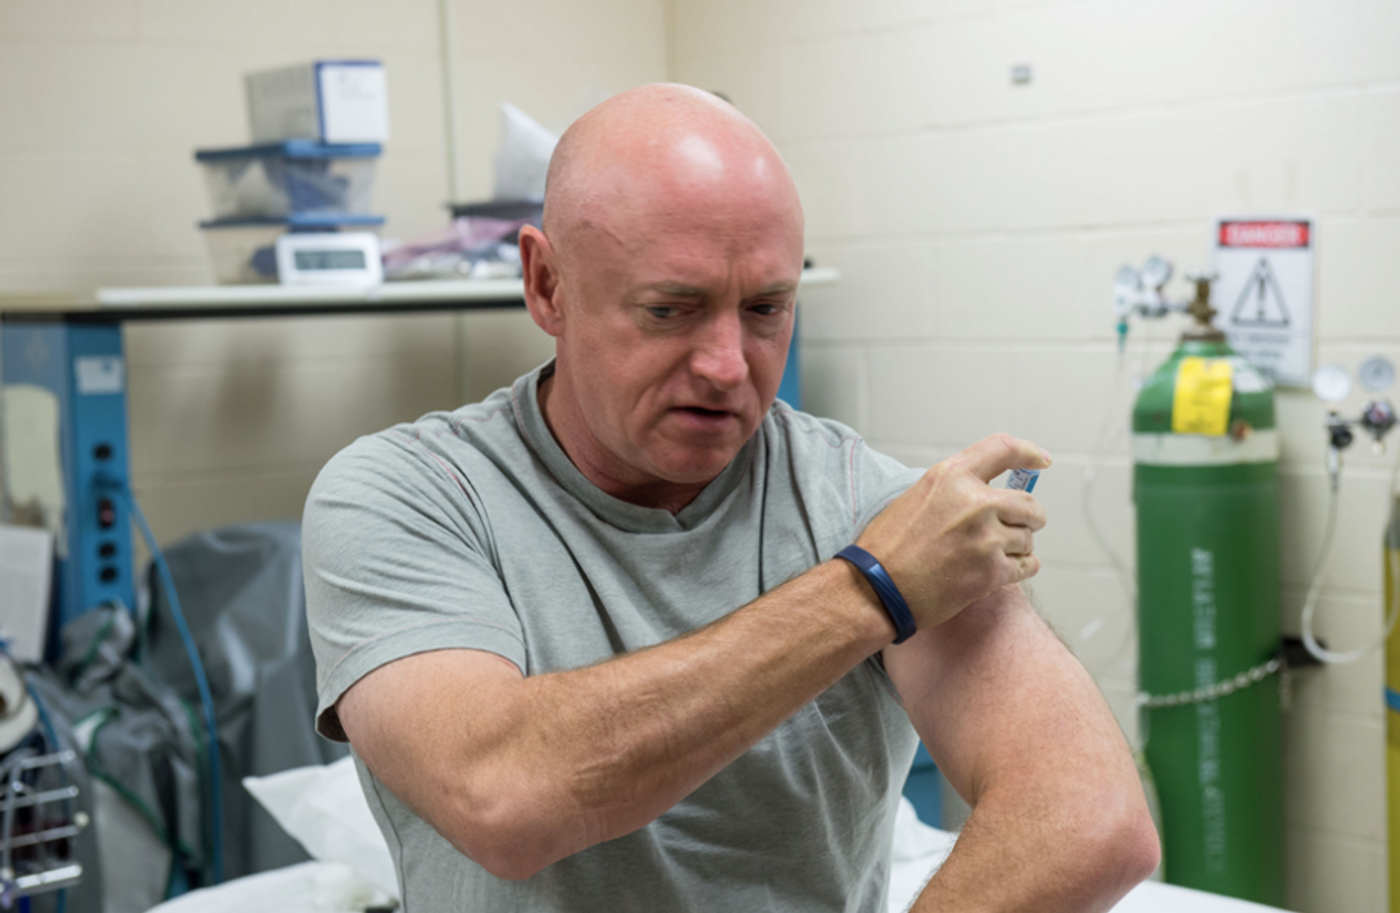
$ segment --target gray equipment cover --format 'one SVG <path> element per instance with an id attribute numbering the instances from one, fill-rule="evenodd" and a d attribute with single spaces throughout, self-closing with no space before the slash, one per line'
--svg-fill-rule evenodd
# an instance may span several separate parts
<path id="1" fill-rule="evenodd" d="M 346 755 L 348 747 L 318 737 L 312 728 L 317 698 L 314 663 L 307 629 L 299 523 L 254 523 L 196 533 L 164 549 L 179 599 L 206 671 L 218 725 L 222 762 L 224 874 L 228 879 L 308 860 L 306 853 L 242 788 L 241 778 L 334 761 Z M 175 626 L 155 567 L 149 570 L 152 598 L 148 621 L 147 663 L 156 677 L 174 687 L 191 705 L 198 706 L 198 695 L 189 660 Z"/>
<path id="2" fill-rule="evenodd" d="M 205 864 L 201 796 L 202 752 L 196 729 L 197 720 L 172 690 L 160 684 L 130 659 L 136 628 L 128 609 L 110 604 L 88 612 L 64 626 L 60 633 L 62 654 L 55 671 L 43 670 L 31 678 L 62 740 L 66 731 L 91 775 L 112 787 L 140 816 L 156 836 L 172 850 L 173 856 L 151 861 L 164 871 L 109 871 L 107 909 L 132 909 L 133 897 L 146 898 L 151 880 L 162 887 L 169 882 L 171 862 L 197 871 Z M 94 906 L 83 906 L 87 890 L 103 890 L 103 872 L 84 863 L 83 885 L 69 901 L 68 910 L 103 910 L 100 892 Z M 114 822 L 94 819 L 96 828 L 112 827 Z M 89 803 L 93 792 L 80 784 Z"/>

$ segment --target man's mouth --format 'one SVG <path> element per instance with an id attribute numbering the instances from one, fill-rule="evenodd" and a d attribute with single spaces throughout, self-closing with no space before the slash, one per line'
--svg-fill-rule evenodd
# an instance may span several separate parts
<path id="1" fill-rule="evenodd" d="M 733 420 L 737 418 L 737 413 L 729 410 L 712 409 L 701 406 L 680 406 L 674 408 L 674 412 L 679 414 L 685 422 L 695 428 L 717 431 L 726 426 Z"/>

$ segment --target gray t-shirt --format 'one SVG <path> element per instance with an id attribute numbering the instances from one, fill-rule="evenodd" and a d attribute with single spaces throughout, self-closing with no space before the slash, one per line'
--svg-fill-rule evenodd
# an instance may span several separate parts
<path id="1" fill-rule="evenodd" d="M 792 410 L 779 401 L 734 461 L 678 514 L 624 503 L 597 488 L 571 463 L 545 425 L 535 394 L 545 366 L 475 404 L 360 439 L 331 460 L 312 487 L 303 523 L 307 603 L 318 674 L 317 728 L 327 738 L 345 739 L 333 705 L 353 683 L 379 666 L 407 655 L 449 647 L 497 652 L 528 675 L 577 668 L 674 638 L 722 617 L 833 555 L 918 474 L 873 451 L 848 427 Z M 881 664 L 870 659 L 854 669 L 680 803 L 637 832 L 586 849 L 521 882 L 498 879 L 458 852 L 357 762 L 370 805 L 394 856 L 406 913 L 437 911 L 803 911 L 881 912 L 886 897 L 893 815 L 918 740 Z"/>

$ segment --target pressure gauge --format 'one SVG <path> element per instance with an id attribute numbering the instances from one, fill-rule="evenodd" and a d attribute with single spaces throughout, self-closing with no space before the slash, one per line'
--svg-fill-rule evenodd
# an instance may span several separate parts
<path id="1" fill-rule="evenodd" d="M 1312 388 L 1317 397 L 1327 403 L 1339 403 L 1349 394 L 1351 387 L 1351 379 L 1345 368 L 1335 364 L 1328 364 L 1320 367 L 1315 373 L 1312 380 Z"/>
<path id="2" fill-rule="evenodd" d="M 1358 370 L 1358 378 L 1365 389 L 1373 393 L 1381 393 L 1387 390 L 1393 385 L 1395 378 L 1395 368 L 1388 358 L 1379 355 L 1369 358 L 1361 364 Z"/>
<path id="3" fill-rule="evenodd" d="M 276 255 L 279 281 L 283 284 L 377 284 L 383 281 L 382 263 L 378 236 L 368 232 L 299 232 L 282 235 L 276 241 Z"/>
<path id="4" fill-rule="evenodd" d="M 1160 289 L 1166 285 L 1173 275 L 1173 267 L 1170 262 L 1159 256 L 1152 256 L 1143 266 L 1140 272 L 1142 286 L 1148 289 Z"/>

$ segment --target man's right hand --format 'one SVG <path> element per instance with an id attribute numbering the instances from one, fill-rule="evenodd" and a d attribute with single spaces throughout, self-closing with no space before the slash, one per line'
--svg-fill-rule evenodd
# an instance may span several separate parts
<path id="1" fill-rule="evenodd" d="M 984 439 L 929 469 L 924 476 L 876 517 L 858 537 L 856 544 L 873 554 L 885 568 L 908 603 L 919 629 L 935 627 L 999 588 L 1037 574 L 1041 564 L 1033 552 L 1033 534 L 1046 524 L 1045 512 L 1037 500 L 1026 492 L 990 488 L 990 480 L 1013 468 L 1044 469 L 1050 465 L 1049 455 L 1032 443 L 1000 433 Z"/>

